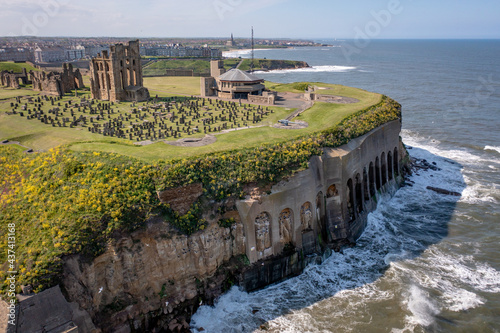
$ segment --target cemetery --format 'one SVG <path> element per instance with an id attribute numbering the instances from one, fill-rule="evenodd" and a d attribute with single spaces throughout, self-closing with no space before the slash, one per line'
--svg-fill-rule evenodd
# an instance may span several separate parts
<path id="1" fill-rule="evenodd" d="M 41 96 L 19 97 L 10 102 L 7 115 L 21 117 L 27 121 L 35 121 L 48 126 L 60 128 L 73 128 L 87 131 L 99 135 L 132 141 L 136 143 L 147 141 L 151 143 L 163 140 L 174 140 L 192 136 L 197 136 L 216 133 L 226 130 L 257 126 L 270 115 L 276 112 L 276 108 L 267 106 L 253 105 L 238 102 L 196 97 L 157 97 L 145 102 L 137 102 L 123 103 L 93 100 L 86 97 L 62 97 L 42 95 Z"/>

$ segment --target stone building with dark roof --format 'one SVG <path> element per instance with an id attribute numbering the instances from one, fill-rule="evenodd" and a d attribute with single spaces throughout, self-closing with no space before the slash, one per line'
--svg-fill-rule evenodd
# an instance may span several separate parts
<path id="1" fill-rule="evenodd" d="M 274 104 L 275 98 L 275 94 L 265 90 L 264 80 L 253 74 L 236 69 L 232 69 L 225 72 L 222 61 L 211 61 L 211 77 L 207 78 L 201 77 L 201 93 L 202 97 L 213 96 L 226 99 L 244 99 L 250 102 L 269 104 Z"/>
<path id="2" fill-rule="evenodd" d="M 265 89 L 264 80 L 250 73 L 245 72 L 238 69 L 232 69 L 217 78 L 216 79 L 219 97 L 231 99 L 248 99 L 249 95 L 261 95 Z"/>

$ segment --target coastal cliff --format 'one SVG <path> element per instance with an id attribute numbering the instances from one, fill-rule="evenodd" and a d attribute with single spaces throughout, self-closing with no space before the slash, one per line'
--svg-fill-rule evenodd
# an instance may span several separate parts
<path id="1" fill-rule="evenodd" d="M 402 180 L 401 173 L 403 153 L 393 160 L 389 169 L 386 162 L 378 164 L 379 180 L 367 178 L 367 192 L 373 183 L 374 194 L 356 193 L 356 185 L 361 192 L 364 184 L 354 182 L 354 188 L 348 188 L 352 181 L 381 156 L 402 150 L 399 139 L 400 122 L 396 121 L 385 125 L 339 148 L 327 149 L 322 157 L 313 157 L 310 162 L 311 167 L 268 189 L 255 188 L 252 196 L 236 202 L 237 210 L 228 212 L 236 220 L 230 227 L 220 227 L 210 210 L 203 214 L 210 220 L 207 228 L 188 237 L 177 233 L 169 224 L 161 220 L 150 220 L 145 229 L 117 238 L 102 255 L 87 263 L 80 255 L 64 258 L 64 276 L 61 286 L 68 301 L 76 303 L 91 316 L 95 325 L 105 332 L 159 331 L 160 327 L 166 331 L 187 330 L 190 317 L 201 304 L 212 304 L 215 299 L 235 283 L 247 290 L 253 290 L 300 273 L 309 262 L 321 262 L 323 253 L 354 243 L 365 227 L 367 214 L 376 207 L 377 197 L 381 191 L 393 191 Z M 257 230 L 258 223 L 265 223 L 262 212 L 268 213 L 267 231 Z M 286 223 L 283 211 L 288 214 Z"/>
<path id="2" fill-rule="evenodd" d="M 96 153 L 76 155 L 57 150 L 37 156 L 42 163 L 31 163 L 32 173 L 46 180 L 46 169 L 37 166 L 50 163 L 54 165 L 51 175 L 64 179 L 52 187 L 60 193 L 71 193 L 72 187 L 64 186 L 64 181 L 75 184 L 79 192 L 63 197 L 70 200 L 68 208 L 81 215 L 73 225 L 67 220 L 57 229 L 45 222 L 36 227 L 55 238 L 52 251 L 37 251 L 38 261 L 27 259 L 20 268 L 31 272 L 23 276 L 25 284 L 18 309 L 19 327 L 59 328 L 72 327 L 85 332 L 183 331 L 188 329 L 189 319 L 201 304 L 210 304 L 233 284 L 250 291 L 301 273 L 308 263 L 321 261 L 329 252 L 354 243 L 366 226 L 368 213 L 375 208 L 380 193 L 394 191 L 402 180 L 402 169 L 406 156 L 400 140 L 400 105 L 384 96 L 379 103 L 350 116 L 330 129 L 288 142 L 150 165 L 130 161 L 123 157 Z M 43 192 L 28 188 L 26 199 L 50 194 L 51 186 Z M 96 208 L 99 219 L 92 218 L 84 207 Z M 47 311 L 45 304 L 57 304 L 61 311 Z M 15 166 L 15 154 L 4 160 Z M 16 218 L 14 206 L 7 217 Z M 24 232 L 32 232 L 33 223 Z M 31 288 L 36 289 L 37 294 L 31 295 Z"/>

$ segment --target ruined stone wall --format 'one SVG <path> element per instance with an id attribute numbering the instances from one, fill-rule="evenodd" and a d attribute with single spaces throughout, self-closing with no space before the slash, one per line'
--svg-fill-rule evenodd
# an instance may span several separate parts
<path id="1" fill-rule="evenodd" d="M 64 92 L 62 87 L 62 83 L 61 76 L 53 72 L 37 72 L 31 71 L 30 73 L 33 85 L 33 90 L 38 91 L 44 92 L 46 94 L 57 96 L 63 96 Z"/>
<path id="2" fill-rule="evenodd" d="M 66 93 L 70 93 L 72 90 L 84 88 L 83 79 L 79 69 L 73 70 L 73 66 L 70 64 L 63 64 L 63 72 L 58 72 L 30 71 L 31 80 L 33 85 L 33 90 L 56 96 L 62 96 Z"/>
<path id="3" fill-rule="evenodd" d="M 101 100 L 120 101 L 143 101 L 149 99 L 149 93 L 147 89 L 143 87 L 143 80 L 142 67 L 139 49 L 139 41 L 130 41 L 129 45 L 117 44 L 110 47 L 110 52 L 105 51 L 97 57 L 93 58 L 90 64 L 92 98 Z"/>
<path id="4" fill-rule="evenodd" d="M 0 82 L 2 86 L 5 86 L 9 88 L 20 89 L 19 80 L 17 76 L 17 75 L 12 72 L 7 71 L 4 71 L 0 72 Z"/>
<path id="5" fill-rule="evenodd" d="M 200 85 L 201 97 L 216 96 L 216 91 L 212 88 L 216 86 L 216 80 L 212 77 L 201 77 L 200 80 Z"/>
<path id="6" fill-rule="evenodd" d="M 275 103 L 275 98 L 277 98 L 273 95 L 261 95 L 263 96 L 257 95 L 250 95 L 249 93 L 248 97 L 248 101 L 251 103 L 256 103 L 274 105 Z"/>
<path id="7" fill-rule="evenodd" d="M 30 83 L 26 69 L 27 68 L 23 68 L 22 73 L 15 73 L 12 71 L 1 71 L 0 74 L 0 85 L 16 89 L 20 89 L 20 81 L 22 85 L 26 85 Z"/>

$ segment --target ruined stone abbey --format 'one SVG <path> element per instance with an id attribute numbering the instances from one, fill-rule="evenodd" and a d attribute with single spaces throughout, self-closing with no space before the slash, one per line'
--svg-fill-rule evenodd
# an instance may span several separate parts
<path id="1" fill-rule="evenodd" d="M 129 45 L 117 44 L 110 47 L 110 52 L 104 51 L 92 60 L 90 64 L 91 80 L 91 90 L 92 98 L 101 100 L 118 101 L 144 101 L 150 98 L 149 91 L 143 85 L 143 81 L 141 61 L 139 47 L 139 40 L 134 41 L 130 41 Z"/>

